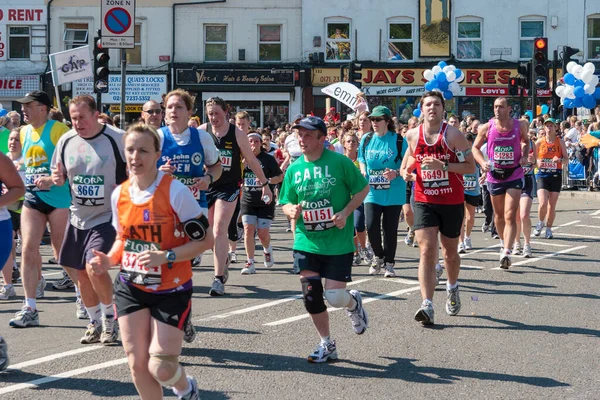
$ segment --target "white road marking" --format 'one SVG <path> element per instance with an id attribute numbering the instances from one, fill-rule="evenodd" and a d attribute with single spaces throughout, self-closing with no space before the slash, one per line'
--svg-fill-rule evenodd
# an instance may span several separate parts
<path id="1" fill-rule="evenodd" d="M 559 228 L 568 226 L 576 224 L 582 221 L 578 220 L 575 220 L 567 223 L 562 224 L 552 228 L 553 230 L 555 229 L 559 229 Z"/>
<path id="2" fill-rule="evenodd" d="M 463 265 L 461 263 L 460 268 L 461 269 L 484 269 L 484 267 L 482 266 Z"/>
<path id="3" fill-rule="evenodd" d="M 500 247 L 500 245 L 498 242 L 497 244 L 480 249 L 476 250 L 470 251 L 467 253 L 463 254 L 459 254 L 459 255 L 461 258 L 466 257 L 470 255 L 476 254 L 482 252 L 484 252 L 490 249 Z"/>
<path id="4" fill-rule="evenodd" d="M 566 249 L 553 253 L 544 255 L 539 257 L 526 259 L 526 260 L 515 263 L 514 263 L 510 266 L 513 267 L 531 263 L 542 260 L 543 259 L 550 258 L 561 254 L 568 253 L 586 248 L 588 246 L 577 246 L 579 247 L 575 247 L 567 249 Z M 502 269 L 500 267 L 496 267 L 491 269 L 496 270 Z"/>
<path id="5" fill-rule="evenodd" d="M 203 322 L 224 319 L 232 316 L 239 315 L 262 309 L 274 306 L 302 298 L 301 294 L 285 298 L 266 303 L 261 304 L 254 306 L 249 307 L 242 309 L 236 310 L 226 313 L 213 316 L 207 318 L 197 319 L 193 319 L 193 322 Z M 368 278 L 370 279 L 365 279 L 349 282 L 346 286 L 350 286 L 369 281 L 374 278 Z"/>
<path id="6" fill-rule="evenodd" d="M 51 355 L 27 361 L 9 366 L 8 370 L 17 370 L 25 368 L 31 366 L 55 360 L 66 357 L 104 348 L 104 346 L 100 345 L 93 346 L 88 346 L 69 351 L 64 352 Z"/>
<path id="7" fill-rule="evenodd" d="M 600 226 L 585 225 L 579 224 L 575 226 L 579 227 L 583 227 L 596 229 L 600 229 Z"/>
<path id="8" fill-rule="evenodd" d="M 42 275 L 45 277 L 45 278 L 56 275 L 61 275 L 64 273 L 62 272 L 54 272 L 52 273 L 47 273 Z"/>
<path id="9" fill-rule="evenodd" d="M 570 245 L 566 245 L 562 244 L 552 243 L 549 241 L 542 242 L 538 241 L 532 241 L 529 243 L 539 245 L 545 245 L 553 247 L 570 247 Z"/>
<path id="10" fill-rule="evenodd" d="M 81 368 L 50 376 L 38 379 L 23 383 L 13 385 L 2 388 L 0 388 L 0 395 L 24 389 L 36 387 L 48 383 L 67 378 L 110 367 L 127 363 L 127 357 L 118 359 L 90 366 Z"/>
<path id="11" fill-rule="evenodd" d="M 418 286 L 409 288 L 384 294 L 369 298 L 363 300 L 363 305 L 368 303 L 386 298 L 399 296 L 400 295 L 414 291 L 418 290 L 421 288 Z M 264 324 L 264 326 L 276 326 L 285 324 L 308 318 L 309 314 L 308 313 L 296 316 L 280 320 Z M 341 310 L 341 308 L 331 308 L 331 307 L 326 310 L 330 312 Z"/>
<path id="12" fill-rule="evenodd" d="M 591 239 L 600 240 L 600 236 L 596 236 L 584 235 L 568 233 L 555 233 L 556 236 L 571 237 L 586 238 Z"/>
<path id="13" fill-rule="evenodd" d="M 600 210 L 598 210 L 590 214 L 592 216 L 600 215 Z"/>
<path id="14" fill-rule="evenodd" d="M 401 278 L 381 278 L 380 281 L 390 282 L 394 282 L 401 283 L 409 285 L 417 285 L 419 284 L 418 280 L 413 280 Z"/>

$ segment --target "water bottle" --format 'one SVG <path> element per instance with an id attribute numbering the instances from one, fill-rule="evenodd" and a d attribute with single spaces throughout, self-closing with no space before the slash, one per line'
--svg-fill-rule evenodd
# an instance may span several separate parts
<path id="1" fill-rule="evenodd" d="M 270 197 L 271 196 L 265 195 L 262 197 L 262 201 L 266 204 L 269 204 L 271 200 Z"/>

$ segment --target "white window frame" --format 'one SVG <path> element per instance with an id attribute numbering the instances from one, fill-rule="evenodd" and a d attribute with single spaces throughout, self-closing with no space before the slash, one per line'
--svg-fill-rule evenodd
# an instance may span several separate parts
<path id="1" fill-rule="evenodd" d="M 595 40 L 600 41 L 600 37 L 593 37 L 591 38 L 587 36 L 588 34 L 588 30 L 589 24 L 591 19 L 598 20 L 598 23 L 600 23 L 600 14 L 593 14 L 586 17 L 586 28 L 585 47 L 584 51 L 585 57 L 586 60 L 591 61 L 598 61 L 600 58 L 600 54 L 599 52 L 597 58 L 591 58 L 590 59 L 591 55 L 589 51 L 589 43 L 591 40 Z"/>
<path id="2" fill-rule="evenodd" d="M 455 34 L 456 42 L 456 54 L 457 60 L 466 61 L 479 61 L 483 60 L 483 18 L 475 17 L 462 17 L 456 19 L 456 30 Z M 478 41 L 481 43 L 481 56 L 478 58 L 458 58 L 458 46 L 459 42 L 475 42 Z M 477 38 L 459 38 L 459 23 L 479 23 L 480 28 L 479 37 Z"/>
<path id="3" fill-rule="evenodd" d="M 283 60 L 283 49 L 282 42 L 283 28 L 282 24 L 272 23 L 274 24 L 258 24 L 257 27 L 258 42 L 257 53 L 257 58 L 258 62 L 279 62 Z M 260 57 L 261 57 L 260 52 L 260 47 L 262 44 L 269 45 L 279 44 L 280 48 L 280 60 L 261 60 Z M 260 39 L 260 28 L 264 26 L 275 26 L 279 28 L 279 42 L 272 41 L 268 41 L 262 42 Z"/>
<path id="4" fill-rule="evenodd" d="M 387 20 L 387 39 L 385 42 L 385 46 L 384 50 L 382 54 L 384 58 L 385 57 L 383 61 L 391 63 L 407 63 L 414 62 L 416 58 L 417 51 L 416 28 L 415 19 L 408 17 L 395 17 Z M 413 44 L 412 55 L 412 59 L 400 60 L 391 60 L 387 57 L 389 45 L 390 42 L 396 42 L 411 43 Z M 390 37 L 392 24 L 411 24 L 411 39 L 391 39 Z"/>
<path id="5" fill-rule="evenodd" d="M 65 50 L 69 50 L 74 48 L 83 46 L 88 45 L 89 41 L 89 23 L 87 22 L 68 22 L 64 24 L 63 37 L 63 46 Z M 76 40 L 67 40 L 67 34 L 70 32 L 74 32 L 73 37 L 79 32 L 85 32 L 85 40 L 78 41 Z M 77 24 L 86 24 L 88 27 L 87 29 L 68 28 L 67 25 L 74 25 Z"/>
<path id="6" fill-rule="evenodd" d="M 28 25 L 8 25 L 7 28 L 7 42 L 8 46 L 7 53 L 7 60 L 31 60 L 32 52 L 32 27 Z M 29 52 L 28 57 L 18 58 L 10 58 L 11 50 L 10 48 L 11 44 L 11 37 L 25 37 L 29 38 Z M 10 33 L 11 28 L 26 28 L 30 31 L 27 35 L 23 34 L 14 34 L 14 35 Z"/>
<path id="7" fill-rule="evenodd" d="M 534 42 L 535 37 L 526 37 L 522 36 L 521 31 L 523 22 L 542 22 L 543 26 L 542 31 L 542 35 L 539 37 L 545 37 L 546 29 L 546 18 L 539 16 L 529 16 L 527 17 L 523 17 L 519 18 L 518 22 L 519 26 L 518 25 L 519 39 L 518 47 L 519 53 L 519 60 L 525 61 L 530 59 L 530 57 L 525 58 L 521 57 L 521 42 L 525 40 Z M 532 51 L 533 53 L 533 48 Z"/>
<path id="8" fill-rule="evenodd" d="M 324 36 L 325 48 L 325 62 L 330 63 L 339 63 L 350 62 L 353 58 L 352 54 L 354 46 L 354 43 L 352 39 L 352 19 L 344 17 L 335 17 L 333 18 L 326 18 L 324 22 L 325 22 L 324 30 L 325 32 Z M 350 47 L 350 51 L 349 58 L 345 59 L 327 59 L 327 42 L 342 43 L 349 43 Z M 348 38 L 338 39 L 333 38 L 329 38 L 328 33 L 328 24 L 347 24 L 349 28 L 348 29 Z"/>
<path id="9" fill-rule="evenodd" d="M 225 23 L 206 23 L 203 27 L 203 54 L 204 62 L 209 63 L 220 63 L 229 61 L 229 40 L 228 40 L 230 28 L 229 29 L 229 24 Z M 225 53 L 225 60 L 206 60 L 206 44 L 212 45 L 210 44 L 225 44 L 226 48 Z M 207 28 L 213 26 L 224 26 L 226 30 L 225 33 L 225 42 L 207 42 L 206 38 Z"/>

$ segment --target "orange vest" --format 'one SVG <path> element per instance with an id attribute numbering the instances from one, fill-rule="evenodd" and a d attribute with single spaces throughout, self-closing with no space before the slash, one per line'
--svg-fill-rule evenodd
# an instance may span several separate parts
<path id="1" fill-rule="evenodd" d="M 537 157 L 540 161 L 540 170 L 562 170 L 562 161 L 554 162 L 551 160 L 555 157 L 562 158 L 562 152 L 560 144 L 560 140 L 557 136 L 552 144 L 548 143 L 546 137 L 544 136 L 538 146 L 538 152 Z"/>
<path id="2" fill-rule="evenodd" d="M 182 228 L 179 237 L 174 236 L 175 228 L 181 224 L 171 206 L 170 197 L 170 186 L 174 178 L 164 175 L 150 200 L 142 204 L 134 204 L 131 200 L 129 192 L 130 180 L 125 181 L 122 186 L 117 204 L 120 225 L 122 230 L 121 239 L 124 243 L 121 267 L 121 275 L 141 290 L 148 292 L 173 290 L 192 279 L 192 272 L 190 260 L 171 263 L 171 268 L 166 264 L 150 268 L 141 267 L 137 263 L 137 254 L 145 250 L 163 250 L 172 249 L 187 243 L 189 239 L 184 235 Z"/>

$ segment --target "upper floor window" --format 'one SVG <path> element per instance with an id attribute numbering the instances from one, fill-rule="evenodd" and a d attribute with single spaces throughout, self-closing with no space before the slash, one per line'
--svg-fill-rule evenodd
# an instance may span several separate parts
<path id="1" fill-rule="evenodd" d="M 8 40 L 9 54 L 9 59 L 30 59 L 31 51 L 31 28 L 28 26 L 13 26 L 9 28 L 9 36 Z"/>
<path id="2" fill-rule="evenodd" d="M 597 16 L 588 18 L 587 31 L 587 59 L 600 59 L 600 16 Z"/>
<path id="3" fill-rule="evenodd" d="M 259 61 L 281 61 L 281 25 L 259 25 Z"/>
<path id="4" fill-rule="evenodd" d="M 414 59 L 414 48 L 413 21 L 395 21 L 388 23 L 388 38 L 387 61 L 409 61 Z"/>
<path id="5" fill-rule="evenodd" d="M 141 24 L 136 24 L 134 28 L 134 43 L 135 47 L 132 49 L 126 49 L 127 65 L 142 65 L 142 49 L 141 32 L 141 28 L 142 28 Z"/>
<path id="6" fill-rule="evenodd" d="M 212 62 L 227 61 L 227 25 L 205 25 L 204 46 L 205 61 Z"/>
<path id="7" fill-rule="evenodd" d="M 63 40 L 65 49 L 67 50 L 83 46 L 88 45 L 88 23 L 66 23 L 65 26 L 65 30 L 63 36 Z"/>
<path id="8" fill-rule="evenodd" d="M 544 37 L 544 20 L 520 20 L 520 46 L 519 59 L 530 59 L 533 54 L 533 42 L 534 38 L 539 37 Z"/>
<path id="9" fill-rule="evenodd" d="M 482 25 L 481 21 L 457 21 L 457 59 L 470 60 L 482 60 Z"/>
<path id="10" fill-rule="evenodd" d="M 328 61 L 351 60 L 351 24 L 348 22 L 332 22 L 326 22 L 326 31 L 327 35 L 326 44 L 326 60 Z"/>

